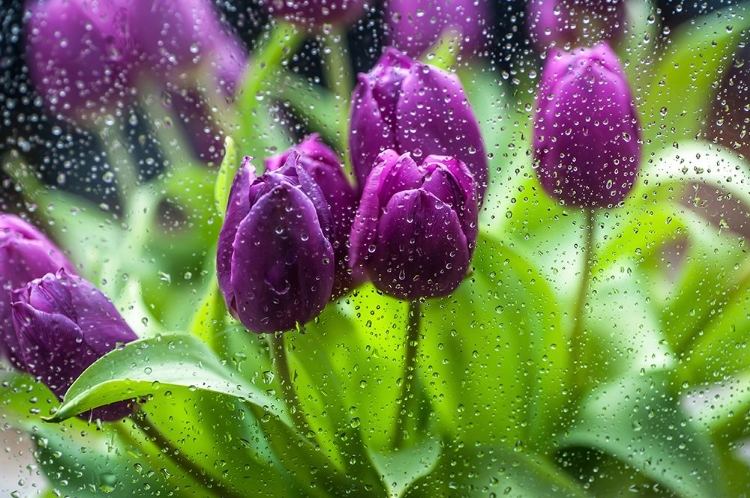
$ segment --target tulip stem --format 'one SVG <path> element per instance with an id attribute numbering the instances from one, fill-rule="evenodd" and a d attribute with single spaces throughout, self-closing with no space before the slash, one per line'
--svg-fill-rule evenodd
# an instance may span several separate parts
<path id="1" fill-rule="evenodd" d="M 584 316 L 588 294 L 591 270 L 593 266 L 594 252 L 595 219 L 596 211 L 588 208 L 585 212 L 584 223 L 585 237 L 583 251 L 583 268 L 581 274 L 581 279 L 576 299 L 573 317 L 574 321 L 570 338 L 571 344 L 570 385 L 571 390 L 576 398 L 581 394 L 583 380 L 585 376 L 584 353 L 585 343 Z"/>
<path id="2" fill-rule="evenodd" d="M 290 414 L 293 423 L 297 429 L 304 437 L 309 438 L 309 435 L 314 433 L 307 421 L 292 379 L 285 346 L 283 333 L 274 333 L 269 335 L 269 342 L 273 367 L 279 379 L 285 403 Z"/>
<path id="3" fill-rule="evenodd" d="M 158 447 L 161 453 L 171 460 L 173 464 L 185 471 L 185 473 L 201 484 L 205 490 L 211 490 L 217 495 L 222 497 L 237 498 L 241 498 L 243 495 L 224 485 L 221 480 L 212 476 L 202 467 L 191 460 L 189 456 L 184 453 L 178 448 L 151 422 L 146 414 L 140 407 L 136 407 L 132 419 L 134 425 L 144 433 L 148 440 Z"/>
<path id="4" fill-rule="evenodd" d="M 327 84 L 335 93 L 338 105 L 339 117 L 339 126 L 338 130 L 339 144 L 344 155 L 344 162 L 348 173 L 352 172 L 349 154 L 349 148 L 347 147 L 349 128 L 350 101 L 352 94 L 352 67 L 346 47 L 346 34 L 343 30 L 337 29 L 325 38 L 323 53 Z"/>
<path id="5" fill-rule="evenodd" d="M 409 419 L 414 416 L 414 402 L 416 395 L 417 373 L 416 368 L 421 322 L 421 307 L 419 302 L 415 300 L 409 303 L 407 323 L 406 346 L 404 373 L 401 379 L 401 391 L 398 403 L 398 411 L 395 419 L 396 423 L 393 441 L 393 449 L 397 449 L 402 446 L 407 431 L 406 424 Z"/>

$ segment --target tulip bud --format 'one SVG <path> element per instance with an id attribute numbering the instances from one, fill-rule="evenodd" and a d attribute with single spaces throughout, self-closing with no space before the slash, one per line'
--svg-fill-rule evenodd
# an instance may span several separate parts
<path id="1" fill-rule="evenodd" d="M 31 2 L 27 14 L 27 57 L 31 79 L 47 105 L 55 112 L 70 119 L 89 119 L 100 112 L 114 109 L 121 103 L 127 104 L 132 98 L 130 89 L 133 85 L 135 58 L 129 29 L 128 14 L 125 0 L 105 0 L 94 2 L 79 0 L 49 0 Z"/>
<path id="2" fill-rule="evenodd" d="M 331 243 L 334 251 L 335 267 L 335 278 L 332 298 L 339 297 L 353 288 L 356 279 L 348 264 L 349 238 L 359 199 L 353 186 L 347 181 L 340 161 L 334 152 L 319 140 L 319 136 L 315 134 L 307 138 L 301 143 L 285 152 L 265 159 L 267 171 L 275 171 L 281 168 L 293 153 L 299 154 L 298 165 L 316 182 L 331 210 L 333 228 Z"/>
<path id="3" fill-rule="evenodd" d="M 40 379 L 61 400 L 76 379 L 95 361 L 120 345 L 138 338 L 122 318 L 115 307 L 98 289 L 88 282 L 61 269 L 55 274 L 51 273 L 11 292 L 13 322 L 26 370 Z M 128 402 L 120 402 L 91 410 L 91 417 L 107 421 L 117 420 L 129 414 Z"/>
<path id="4" fill-rule="evenodd" d="M 596 41 L 607 40 L 617 41 L 624 34 L 626 18 L 625 5 L 624 0 L 532 0 L 527 5 L 527 28 L 532 41 L 542 53 L 550 46 L 564 47 L 565 45 L 574 46 L 583 44 L 584 40 Z"/>
<path id="5" fill-rule="evenodd" d="M 230 313 L 248 329 L 258 334 L 289 330 L 312 319 L 320 313 L 330 299 L 334 280 L 334 254 L 329 238 L 332 232 L 331 212 L 323 194 L 313 179 L 299 165 L 299 156 L 293 152 L 283 167 L 257 178 L 248 157 L 243 161 L 231 189 L 224 223 L 220 232 L 217 253 L 217 274 L 220 288 Z"/>
<path id="6" fill-rule="evenodd" d="M 58 248 L 34 227 L 16 216 L 8 214 L 0 214 L 0 351 L 17 369 L 24 370 L 25 366 L 16 334 L 13 325 L 10 301 L 10 291 L 46 274 L 64 269 L 71 274 L 75 273 L 71 264 Z"/>
<path id="7" fill-rule="evenodd" d="M 618 59 L 607 44 L 600 44 L 591 49 L 582 49 L 569 53 L 559 51 L 549 56 L 540 81 L 534 131 L 534 163 L 541 183 L 548 194 L 566 204 L 590 208 L 611 207 L 621 202 L 632 188 L 639 168 L 640 154 L 640 129 L 634 101 Z"/>
<path id="8" fill-rule="evenodd" d="M 438 41 L 448 31 L 454 31 L 459 37 L 462 54 L 470 56 L 482 48 L 485 38 L 483 31 L 490 26 L 486 23 L 490 17 L 489 6 L 487 2 L 472 0 L 429 0 L 425 1 L 409 0 L 388 0 L 384 6 L 390 44 L 410 57 L 417 58 Z"/>
<path id="9" fill-rule="evenodd" d="M 407 152 L 400 156 L 389 149 L 379 156 L 379 162 L 367 180 L 352 230 L 350 255 L 353 268 L 362 266 L 378 289 L 387 294 L 398 298 L 412 300 L 424 297 L 444 296 L 455 290 L 467 272 L 476 240 L 478 212 L 476 194 L 476 185 L 467 167 L 455 158 L 443 156 L 428 156 L 419 167 Z"/>
<path id="10" fill-rule="evenodd" d="M 278 0 L 262 0 L 269 14 L 284 21 L 304 26 L 316 26 L 321 27 L 326 24 L 346 25 L 354 22 L 364 14 L 368 4 L 367 0 L 302 0 L 298 1 Z"/>
<path id="11" fill-rule="evenodd" d="M 131 0 L 130 18 L 132 22 L 132 31 L 142 57 L 155 68 L 150 73 L 165 82 L 182 83 L 185 78 L 185 74 L 197 70 L 203 62 L 211 60 L 214 53 L 222 50 L 221 45 L 229 42 L 228 29 L 223 27 L 219 19 L 219 13 L 210 0 Z"/>
<path id="12" fill-rule="evenodd" d="M 480 201 L 487 185 L 488 163 L 478 123 L 458 78 L 454 75 L 411 59 L 394 49 L 388 49 L 368 74 L 361 74 L 353 95 L 349 142 L 352 164 L 361 189 L 382 151 L 390 149 L 399 154 L 410 152 L 418 159 L 433 154 L 451 156 L 466 164 L 476 183 Z"/>

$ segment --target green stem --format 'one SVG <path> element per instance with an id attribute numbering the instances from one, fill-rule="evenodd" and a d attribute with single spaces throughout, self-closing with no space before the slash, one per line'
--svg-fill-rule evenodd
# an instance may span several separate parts
<path id="1" fill-rule="evenodd" d="M 593 265 L 594 253 L 595 217 L 596 213 L 594 209 L 586 209 L 585 213 L 584 222 L 585 237 L 583 251 L 583 269 L 581 273 L 581 279 L 576 299 L 573 317 L 574 321 L 570 338 L 571 344 L 570 387 L 576 398 L 580 396 L 586 375 L 584 361 L 585 338 L 584 317 L 585 307 L 588 295 L 591 269 Z"/>
<path id="2" fill-rule="evenodd" d="M 347 144 L 348 140 L 349 126 L 350 104 L 352 92 L 352 75 L 353 71 L 345 43 L 345 32 L 339 29 L 334 31 L 325 38 L 323 52 L 327 83 L 336 95 L 339 115 L 338 132 L 340 136 L 340 143 Z M 343 147 L 344 162 L 347 173 L 352 173 L 351 161 L 348 147 Z"/>
<path id="3" fill-rule="evenodd" d="M 293 423 L 297 429 L 303 436 L 308 437 L 314 432 L 308 423 L 306 419 L 290 373 L 290 369 L 287 356 L 283 333 L 269 334 L 269 340 L 272 360 L 272 364 L 276 374 L 279 378 L 284 400 L 291 417 Z"/>
<path id="4" fill-rule="evenodd" d="M 121 122 L 110 126 L 106 126 L 99 129 L 99 136 L 106 153 L 107 161 L 116 180 L 123 212 L 127 213 L 130 207 L 129 202 L 132 195 L 138 184 L 139 174 L 139 169 L 133 158 L 127 150 L 128 144 L 127 138 L 123 132 Z"/>
<path id="5" fill-rule="evenodd" d="M 419 301 L 410 301 L 408 311 L 406 338 L 406 348 L 404 368 L 404 373 L 401 380 L 401 391 L 398 402 L 398 411 L 395 418 L 396 424 L 392 448 L 396 449 L 400 448 L 404 441 L 407 430 L 406 426 L 409 419 L 415 416 L 416 407 L 413 401 L 417 399 L 417 372 L 416 368 L 421 321 L 421 309 Z"/>

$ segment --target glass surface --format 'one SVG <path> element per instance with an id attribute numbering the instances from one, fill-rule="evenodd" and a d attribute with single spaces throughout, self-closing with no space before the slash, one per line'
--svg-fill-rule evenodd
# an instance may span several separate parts
<path id="1" fill-rule="evenodd" d="M 206 0 L 8 0 L 0 8 L 0 437 L 0 496 L 603 496 L 747 496 L 750 492 L 750 356 L 746 350 L 750 328 L 750 184 L 748 2 L 598 1 L 363 0 L 219 2 Z"/>

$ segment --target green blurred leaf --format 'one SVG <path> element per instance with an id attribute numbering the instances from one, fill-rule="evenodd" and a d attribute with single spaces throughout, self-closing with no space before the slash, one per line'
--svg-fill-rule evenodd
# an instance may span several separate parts
<path id="1" fill-rule="evenodd" d="M 686 138 L 693 139 L 705 128 L 707 111 L 712 102 L 716 84 L 720 82 L 744 31 L 750 28 L 750 14 L 747 3 L 743 2 L 681 24 L 674 31 L 668 39 L 668 44 L 665 54 L 659 58 L 650 81 L 641 93 L 644 98 L 640 108 L 641 123 L 644 129 L 644 142 L 659 150 L 666 143 L 672 143 Z M 689 95 L 695 98 L 685 98 Z"/>
<path id="2" fill-rule="evenodd" d="M 214 199 L 216 204 L 217 212 L 222 220 L 228 204 L 229 196 L 233 182 L 240 165 L 240 160 L 234 140 L 230 137 L 226 137 L 225 142 L 225 154 L 221 163 L 214 187 Z"/>
<path id="3" fill-rule="evenodd" d="M 466 445 L 462 443 L 444 446 L 439 460 L 429 474 L 419 479 L 410 485 L 403 496 L 407 498 L 446 496 L 478 497 L 493 496 L 529 497 L 544 496 L 567 497 L 586 497 L 584 490 L 553 465 L 542 458 L 500 446 L 474 445 Z"/>
<path id="4" fill-rule="evenodd" d="M 580 405 L 578 419 L 571 429 L 560 439 L 560 448 L 581 447 L 595 449 L 619 459 L 632 468 L 656 482 L 685 497 L 724 496 L 719 456 L 708 438 L 682 409 L 674 382 L 667 372 L 660 371 L 630 374 L 592 392 Z"/>
<path id="5" fill-rule="evenodd" d="M 283 413 L 280 403 L 254 385 L 245 383 L 239 376 L 220 364 L 212 352 L 197 337 L 176 333 L 132 342 L 105 355 L 88 368 L 74 383 L 67 392 L 63 403 L 49 420 L 59 422 L 89 409 L 118 401 L 141 397 L 164 391 L 203 390 L 228 395 L 257 406 L 277 416 Z"/>

